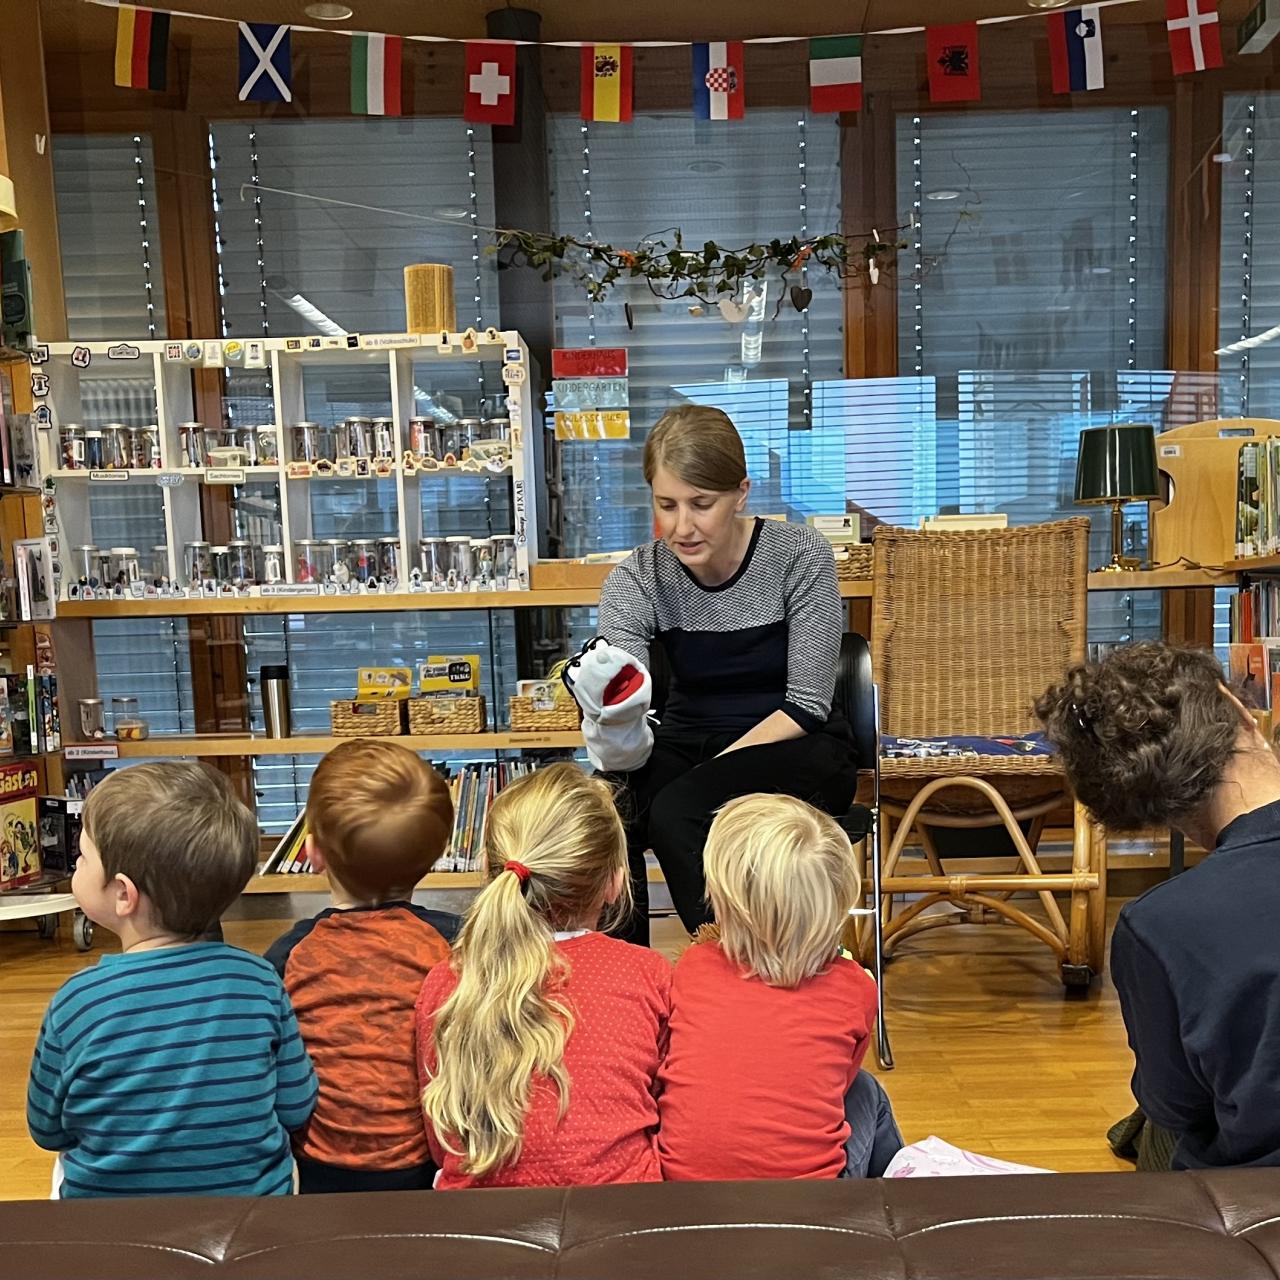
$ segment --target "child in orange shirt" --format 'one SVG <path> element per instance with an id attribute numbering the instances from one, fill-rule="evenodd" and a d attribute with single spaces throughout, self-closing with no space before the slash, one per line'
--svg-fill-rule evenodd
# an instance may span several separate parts
<path id="1" fill-rule="evenodd" d="M 840 953 L 840 936 L 860 892 L 859 870 L 848 839 L 831 817 L 785 795 L 752 795 L 731 801 L 715 816 L 704 852 L 706 885 L 720 935 L 692 945 L 674 967 L 669 1049 L 661 1071 L 659 1148 L 666 1180 L 718 1180 L 878 1176 L 902 1144 L 887 1099 L 875 1078 L 859 1070 L 874 1028 L 877 990 L 863 968 Z"/>
<path id="2" fill-rule="evenodd" d="M 427 1134 L 440 1169 L 439 1189 L 479 1186 L 560 1186 L 660 1181 L 655 1090 L 669 1012 L 671 965 L 663 956 L 597 931 L 605 908 L 629 910 L 626 838 L 608 786 L 569 762 L 538 770 L 501 791 L 493 805 L 484 842 L 490 880 L 468 912 L 449 963 L 432 970 L 423 985 L 416 1015 Z"/>
<path id="3" fill-rule="evenodd" d="M 461 920 L 451 913 L 426 910 L 412 902 L 414 888 L 447 847 L 453 823 L 453 807 L 446 781 L 413 751 L 389 739 L 357 739 L 334 748 L 317 766 L 310 784 L 306 813 L 308 858 L 328 878 L 332 904 L 279 939 L 265 954 L 282 978 L 319 1079 L 319 1100 L 307 1130 L 294 1137 L 301 1193 L 429 1189 L 436 1173 L 422 1129 L 413 1034 L 413 1008 L 426 974 L 446 957 Z"/>

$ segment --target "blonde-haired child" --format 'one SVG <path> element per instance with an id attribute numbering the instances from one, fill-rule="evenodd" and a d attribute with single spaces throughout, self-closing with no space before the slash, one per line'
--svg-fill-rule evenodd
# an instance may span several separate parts
<path id="1" fill-rule="evenodd" d="M 873 981 L 857 963 L 840 954 L 840 936 L 859 894 L 860 876 L 850 841 L 832 818 L 787 795 L 750 795 L 730 802 L 715 816 L 704 852 L 705 876 L 720 936 L 699 941 L 678 960 L 673 977 L 669 1048 L 661 1072 L 659 1148 L 666 1180 L 821 1178 L 880 1173 L 901 1144 L 887 1101 L 874 1078 L 859 1071 L 874 1025 L 877 997 Z"/>
<path id="2" fill-rule="evenodd" d="M 607 784 L 566 762 L 541 769 L 505 789 L 494 801 L 484 844 L 490 881 L 472 904 L 449 961 L 431 970 L 416 1005 L 419 1058 L 428 1139 L 441 1170 L 436 1187 L 578 1185 L 662 1180 L 656 1145 L 656 1077 L 664 1046 L 670 1005 L 671 965 L 664 957 L 596 931 L 606 909 L 626 910 L 628 887 L 626 837 Z"/>

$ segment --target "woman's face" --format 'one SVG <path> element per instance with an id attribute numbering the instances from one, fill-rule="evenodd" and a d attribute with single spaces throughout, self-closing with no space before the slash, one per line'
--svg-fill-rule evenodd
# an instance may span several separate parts
<path id="1" fill-rule="evenodd" d="M 654 511 L 658 535 L 671 549 L 680 561 L 691 569 L 715 565 L 738 549 L 735 519 L 745 505 L 750 485 L 749 479 L 728 492 L 698 489 L 682 481 L 664 466 L 658 466 L 651 484 Z"/>

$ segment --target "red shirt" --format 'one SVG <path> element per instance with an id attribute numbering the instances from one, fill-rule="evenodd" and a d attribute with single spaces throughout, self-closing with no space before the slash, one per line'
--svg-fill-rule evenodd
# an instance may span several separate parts
<path id="1" fill-rule="evenodd" d="M 670 1006 L 671 963 L 658 953 L 593 932 L 556 943 L 569 967 L 565 993 L 574 1013 L 574 1026 L 566 1045 L 564 1063 L 570 1080 L 569 1107 L 562 1121 L 558 1119 L 559 1095 L 555 1085 L 542 1076 L 534 1079 L 521 1156 L 515 1163 L 477 1180 L 461 1170 L 462 1159 L 443 1150 L 428 1126 L 428 1140 L 441 1172 L 436 1184 L 438 1190 L 482 1186 L 565 1186 L 662 1181 L 655 1136 L 658 1120 L 655 1082 L 664 1047 Z M 458 984 L 451 964 L 441 964 L 426 977 L 416 1008 L 421 1083 L 425 1086 L 436 1060 L 433 1039 L 434 1014 Z"/>
<path id="2" fill-rule="evenodd" d="M 661 1072 L 659 1151 L 666 1180 L 823 1179 L 837 1177 L 845 1165 L 844 1144 L 850 1134 L 842 1103 L 868 1046 L 876 1011 L 876 986 L 859 965 L 840 956 L 825 971 L 793 988 L 775 987 L 743 974 L 715 942 L 691 946 L 676 964 L 673 980 L 669 1046 Z"/>

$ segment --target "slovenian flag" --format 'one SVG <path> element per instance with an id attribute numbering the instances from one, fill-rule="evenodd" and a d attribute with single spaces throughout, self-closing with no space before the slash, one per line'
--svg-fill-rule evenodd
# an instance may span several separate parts
<path id="1" fill-rule="evenodd" d="M 743 45 L 741 41 L 693 43 L 693 85 L 695 117 L 704 120 L 742 119 L 744 114 L 744 68 Z"/>
<path id="2" fill-rule="evenodd" d="M 810 107 L 814 113 L 829 113 L 860 110 L 862 106 L 862 36 L 832 36 L 810 39 L 809 46 Z"/>
<path id="3" fill-rule="evenodd" d="M 353 35 L 351 61 L 351 114 L 399 117 L 402 112 L 401 88 L 402 36 L 369 33 Z"/>
<path id="4" fill-rule="evenodd" d="M 1104 71 L 1101 24 L 1099 6 L 1092 5 L 1049 15 L 1047 19 L 1049 37 L 1053 92 L 1060 93 L 1101 89 L 1104 85 Z"/>
<path id="5" fill-rule="evenodd" d="M 126 5 L 120 5 L 118 13 L 114 81 L 116 86 L 163 91 L 166 87 L 170 13 Z"/>
<path id="6" fill-rule="evenodd" d="M 581 118 L 588 121 L 627 122 L 632 121 L 633 79 L 633 52 L 630 46 L 613 44 L 583 45 L 581 52 Z"/>

